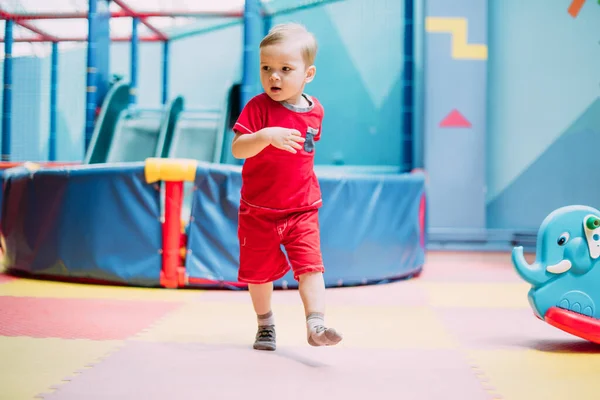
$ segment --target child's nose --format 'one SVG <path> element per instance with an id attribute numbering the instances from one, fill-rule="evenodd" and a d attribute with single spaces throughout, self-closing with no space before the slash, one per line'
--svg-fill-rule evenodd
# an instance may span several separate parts
<path id="1" fill-rule="evenodd" d="M 272 80 L 279 80 L 280 78 L 278 74 L 277 73 L 273 73 L 270 78 Z"/>

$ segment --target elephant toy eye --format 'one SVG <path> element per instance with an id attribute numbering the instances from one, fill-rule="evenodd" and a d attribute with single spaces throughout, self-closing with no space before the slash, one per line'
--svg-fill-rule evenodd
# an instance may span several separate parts
<path id="1" fill-rule="evenodd" d="M 562 246 L 566 244 L 570 237 L 568 233 L 566 232 L 562 234 L 561 234 L 557 241 L 557 244 L 560 246 Z"/>

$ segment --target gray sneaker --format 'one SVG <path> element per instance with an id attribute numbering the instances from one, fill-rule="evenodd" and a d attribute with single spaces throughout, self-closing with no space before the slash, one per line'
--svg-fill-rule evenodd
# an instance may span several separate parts
<path id="1" fill-rule="evenodd" d="M 263 326 L 259 326 L 258 329 L 253 347 L 254 349 L 259 350 L 263 350 L 272 351 L 276 350 L 276 336 L 275 329 L 274 325 L 267 325 Z"/>

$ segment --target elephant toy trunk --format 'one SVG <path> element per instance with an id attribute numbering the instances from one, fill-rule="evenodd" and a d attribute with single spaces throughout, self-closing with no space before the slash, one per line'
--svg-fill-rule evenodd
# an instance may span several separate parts
<path id="1" fill-rule="evenodd" d="M 534 286 L 538 286 L 546 282 L 550 278 L 544 268 L 539 263 L 529 264 L 525 259 L 522 247 L 517 247 L 513 249 L 512 256 L 512 262 L 518 274 L 527 282 Z"/>

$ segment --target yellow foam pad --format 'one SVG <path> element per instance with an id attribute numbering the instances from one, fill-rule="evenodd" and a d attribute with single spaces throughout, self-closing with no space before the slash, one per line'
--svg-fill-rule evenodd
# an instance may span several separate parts
<path id="1" fill-rule="evenodd" d="M 418 282 L 427 293 L 431 305 L 435 307 L 453 307 L 476 308 L 530 308 L 526 297 L 531 286 L 526 283 L 510 283 L 506 282 L 492 283 L 448 283 L 426 282 Z"/>
<path id="2" fill-rule="evenodd" d="M 159 181 L 170 181 L 174 182 L 181 181 L 194 181 L 197 167 L 197 161 L 190 159 L 175 159 L 153 158 L 147 158 L 145 161 L 145 177 L 147 183 L 153 183 Z"/>
<path id="3" fill-rule="evenodd" d="M 69 283 L 26 279 L 17 279 L 0 285 L 0 296 L 11 296 L 53 298 L 75 298 L 133 300 L 166 301 L 183 301 L 187 299 L 194 299 L 201 295 L 201 290 L 173 290 L 158 288 L 149 288 L 127 287 L 73 283 Z"/>
<path id="4" fill-rule="evenodd" d="M 118 348 L 122 341 L 67 340 L 51 338 L 43 339 L 38 339 L 23 337 L 0 337 L 0 371 L 0 399 L 31 399 L 38 394 L 51 392 L 50 386 L 67 383 L 61 380 L 75 375 L 76 371 L 84 369 L 88 365 L 100 362 L 102 358 Z"/>
<path id="5" fill-rule="evenodd" d="M 504 399 L 519 400 L 544 399 L 550 400 L 557 399 L 566 399 L 589 400 L 598 399 L 600 388 L 600 381 L 597 376 L 600 369 L 600 353 L 591 353 L 587 351 L 576 352 L 550 351 L 540 351 L 532 349 L 502 350 L 469 351 L 469 357 L 477 366 L 490 383 Z"/>
<path id="6" fill-rule="evenodd" d="M 326 324 L 339 330 L 346 338 L 340 343 L 340 347 L 392 349 L 422 348 L 427 349 L 454 348 L 458 345 L 446 331 L 443 325 L 431 309 L 416 307 L 371 307 L 353 306 L 349 307 L 327 306 Z M 146 332 L 138 336 L 137 340 L 167 342 L 196 342 L 201 343 L 247 345 L 252 344 L 257 326 L 256 317 L 249 301 L 246 303 L 207 302 L 189 303 L 170 314 Z M 299 304 L 274 304 L 273 309 L 277 331 L 277 346 L 306 346 L 306 326 L 303 306 Z"/>

